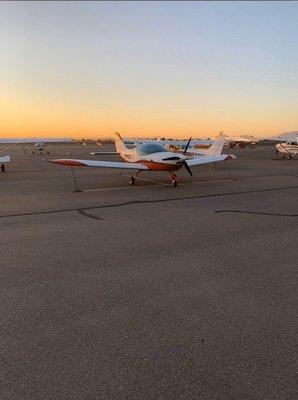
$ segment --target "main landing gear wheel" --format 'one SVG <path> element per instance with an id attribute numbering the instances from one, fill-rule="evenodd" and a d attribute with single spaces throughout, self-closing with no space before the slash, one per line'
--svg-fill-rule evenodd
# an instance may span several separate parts
<path id="1" fill-rule="evenodd" d="M 177 181 L 175 180 L 172 181 L 172 186 L 175 187 L 177 187 Z"/>
<path id="2" fill-rule="evenodd" d="M 1 166 L 1 171 L 4 172 L 5 172 L 5 166 L 3 163 Z"/>
<path id="3" fill-rule="evenodd" d="M 129 179 L 129 184 L 132 185 L 136 184 L 135 183 L 135 177 L 131 176 L 130 181 Z"/>

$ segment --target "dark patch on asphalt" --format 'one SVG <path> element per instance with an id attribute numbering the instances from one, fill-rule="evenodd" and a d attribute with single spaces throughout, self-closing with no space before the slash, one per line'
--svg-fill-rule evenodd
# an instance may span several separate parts
<path id="1" fill-rule="evenodd" d="M 98 220 L 104 220 L 101 218 L 86 212 L 84 209 L 79 209 L 78 212 L 80 214 L 83 216 L 93 219 Z"/>
<path id="2" fill-rule="evenodd" d="M 101 205 L 89 206 L 83 208 L 84 210 L 88 210 L 110 208 L 114 208 L 132 205 L 144 204 L 161 203 L 172 202 L 177 201 L 198 199 L 207 198 L 229 196 L 238 195 L 276 191 L 298 189 L 298 185 L 294 186 L 280 187 L 273 188 L 261 189 L 257 189 L 244 191 L 223 193 L 192 196 L 178 197 L 161 199 L 149 200 L 137 200 L 129 201 L 121 203 Z M 56 210 L 40 211 L 24 213 L 19 213 L 3 215 L 0 215 L 0 218 L 15 217 L 35 215 L 50 214 L 66 212 L 79 211 L 83 207 L 77 207 L 75 208 L 62 209 Z"/>
<path id="3" fill-rule="evenodd" d="M 233 210 L 216 210 L 215 213 L 236 213 L 249 214 L 264 215 L 269 216 L 288 217 L 297 217 L 298 215 L 298 214 L 288 214 L 278 213 L 260 212 L 251 211 Z"/>

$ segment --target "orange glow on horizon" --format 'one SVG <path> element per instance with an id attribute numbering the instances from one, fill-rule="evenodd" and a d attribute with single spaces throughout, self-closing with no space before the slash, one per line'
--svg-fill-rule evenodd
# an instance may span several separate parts
<path id="1" fill-rule="evenodd" d="M 231 135 L 250 134 L 259 137 L 276 135 L 286 131 L 297 130 L 298 121 L 287 119 L 288 123 L 281 121 L 272 121 L 272 116 L 267 118 L 263 122 L 259 117 L 251 121 L 243 116 L 233 120 L 225 117 L 206 115 L 204 119 L 200 117 L 196 118 L 192 115 L 178 115 L 169 111 L 150 114 L 145 111 L 137 113 L 137 119 L 130 110 L 120 113 L 116 111 L 109 113 L 105 112 L 101 116 L 99 111 L 74 110 L 55 108 L 21 106 L 16 104 L 4 107 L 1 103 L 0 124 L 0 137 L 4 138 L 23 137 L 70 137 L 75 139 L 84 138 L 96 139 L 106 137 L 112 137 L 114 132 L 118 131 L 125 137 L 153 137 L 186 138 L 190 136 L 204 138 L 216 136 L 221 130 Z"/>
<path id="2" fill-rule="evenodd" d="M 200 138 L 215 137 L 221 130 L 231 135 L 250 134 L 259 137 L 264 137 L 277 135 L 286 131 L 297 130 L 298 124 L 298 119 L 295 114 L 290 112 L 281 119 L 279 114 L 275 113 L 271 110 L 242 109 L 241 107 L 230 111 L 202 107 L 201 111 L 198 106 L 195 110 L 166 104 L 165 106 L 128 105 L 119 104 L 102 107 L 86 104 L 64 102 L 56 103 L 48 101 L 42 102 L 32 101 L 28 102 L 26 98 L 9 98 L 0 98 L 0 137 L 4 138 L 23 137 L 70 137 L 75 139 L 86 138 L 94 139 L 106 137 L 112 137 L 114 132 L 118 131 L 125 137 L 151 137 L 186 138 L 190 136 Z"/>

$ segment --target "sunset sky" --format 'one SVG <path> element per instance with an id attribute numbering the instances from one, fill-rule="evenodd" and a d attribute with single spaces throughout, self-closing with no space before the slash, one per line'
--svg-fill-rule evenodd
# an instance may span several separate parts
<path id="1" fill-rule="evenodd" d="M 230 134 L 251 134 L 262 137 L 298 129 L 298 3 L 293 2 L 62 2 L 0 2 L 0 137 L 43 136 L 100 137 L 111 136 L 115 130 L 126 136 L 208 137 L 224 131 Z"/>

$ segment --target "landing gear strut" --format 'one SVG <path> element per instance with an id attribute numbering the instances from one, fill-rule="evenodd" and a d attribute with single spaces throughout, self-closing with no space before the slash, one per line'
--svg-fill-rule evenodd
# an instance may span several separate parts
<path id="1" fill-rule="evenodd" d="M 133 176 L 132 175 L 129 181 L 129 184 L 132 185 L 136 184 L 135 183 L 135 177 Z"/>
<path id="2" fill-rule="evenodd" d="M 170 175 L 171 183 L 173 187 L 177 187 L 177 177 L 175 173 L 170 172 Z"/>
<path id="3" fill-rule="evenodd" d="M 129 182 L 130 185 L 134 185 L 135 183 L 136 178 L 141 171 L 140 169 L 135 175 L 136 176 L 131 176 Z"/>

